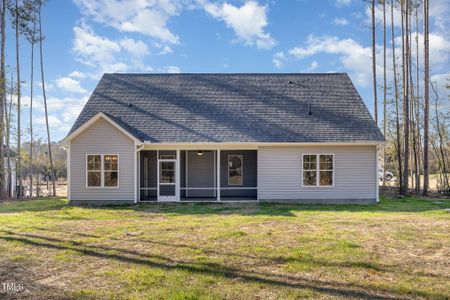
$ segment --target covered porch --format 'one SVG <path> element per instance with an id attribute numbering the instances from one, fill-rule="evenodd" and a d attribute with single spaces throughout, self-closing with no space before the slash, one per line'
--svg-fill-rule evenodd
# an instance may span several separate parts
<path id="1" fill-rule="evenodd" d="M 241 201 L 257 201 L 257 149 L 209 149 L 205 146 L 205 149 L 143 149 L 138 152 L 138 192 L 140 202 L 170 202 L 174 201 L 189 202 Z"/>

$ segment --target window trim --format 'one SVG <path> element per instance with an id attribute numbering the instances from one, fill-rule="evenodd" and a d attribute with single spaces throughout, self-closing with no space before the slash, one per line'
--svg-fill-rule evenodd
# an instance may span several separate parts
<path id="1" fill-rule="evenodd" d="M 335 157 L 334 153 L 303 153 L 301 159 L 301 187 L 304 188 L 334 188 L 335 186 Z M 307 155 L 313 155 L 317 156 L 316 163 L 316 169 L 317 173 L 316 180 L 316 185 L 304 185 L 304 177 L 303 179 L 304 173 L 304 156 L 306 156 Z M 320 156 L 323 155 L 327 155 L 332 156 L 332 162 L 333 166 L 332 173 L 332 185 L 320 185 Z"/>
<path id="2" fill-rule="evenodd" d="M 120 155 L 117 153 L 87 153 L 86 156 L 85 161 L 85 165 L 86 189 L 116 189 L 120 187 Z M 117 171 L 118 175 L 117 186 L 105 186 L 105 182 L 104 178 L 105 178 L 104 157 L 106 155 L 113 155 L 117 156 L 118 160 L 117 165 Z M 88 156 L 92 156 L 93 155 L 100 155 L 101 159 L 100 164 L 101 164 L 100 175 L 101 186 L 89 186 L 88 183 L 88 168 L 87 164 L 88 160 Z"/>
<path id="3" fill-rule="evenodd" d="M 227 182 L 228 186 L 243 186 L 244 184 L 244 162 L 243 155 L 241 154 L 230 154 L 228 155 L 227 156 Z M 236 184 L 234 183 L 230 183 L 230 166 L 229 161 L 230 163 L 230 157 L 233 157 L 231 156 L 236 156 L 240 157 L 241 161 L 241 182 Z"/>

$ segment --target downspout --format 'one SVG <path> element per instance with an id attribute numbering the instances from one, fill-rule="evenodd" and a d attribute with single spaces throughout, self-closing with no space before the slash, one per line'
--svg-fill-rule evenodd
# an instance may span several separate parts
<path id="1" fill-rule="evenodd" d="M 144 147 L 144 143 L 139 144 L 135 143 L 135 154 L 134 159 L 135 163 L 134 182 L 134 202 L 136 205 L 139 201 L 140 195 L 140 169 L 139 156 L 138 158 L 139 153 Z"/>

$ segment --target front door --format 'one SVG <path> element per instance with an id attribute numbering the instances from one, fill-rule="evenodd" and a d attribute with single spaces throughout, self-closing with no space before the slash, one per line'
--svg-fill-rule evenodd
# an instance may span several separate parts
<path id="1" fill-rule="evenodd" d="M 158 192 L 158 201 L 177 201 L 176 188 L 176 165 L 177 161 L 174 159 L 159 159 L 158 164 L 159 169 L 158 184 L 159 185 Z"/>

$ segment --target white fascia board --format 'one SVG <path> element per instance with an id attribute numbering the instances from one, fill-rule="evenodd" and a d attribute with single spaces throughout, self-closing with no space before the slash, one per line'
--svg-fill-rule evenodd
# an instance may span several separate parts
<path id="1" fill-rule="evenodd" d="M 144 142 L 144 150 L 161 149 L 174 150 L 178 149 L 189 150 L 196 150 L 203 149 L 201 150 L 228 149 L 257 149 L 260 147 L 280 147 L 317 146 L 377 146 L 382 144 L 385 142 L 363 141 L 359 142 L 337 143 L 322 143 L 318 142 L 312 143 L 267 143 L 263 142 L 259 143 L 250 142 L 236 143 L 158 143 Z"/>

